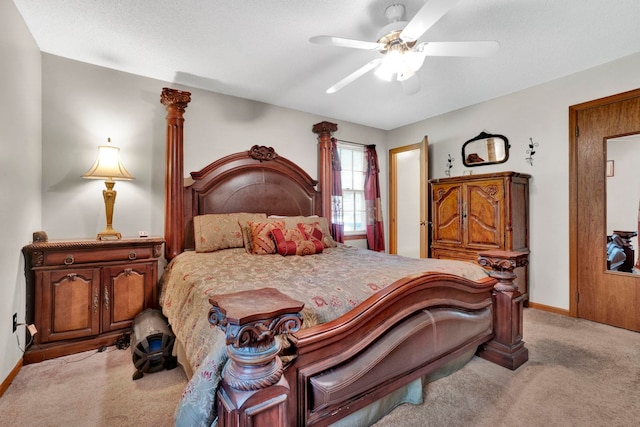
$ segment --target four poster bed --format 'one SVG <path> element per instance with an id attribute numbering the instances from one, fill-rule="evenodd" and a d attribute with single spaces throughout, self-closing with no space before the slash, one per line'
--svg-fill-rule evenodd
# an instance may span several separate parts
<path id="1" fill-rule="evenodd" d="M 514 268 L 527 264 L 527 253 L 494 251 L 481 254 L 478 265 L 457 261 L 412 259 L 338 245 L 330 237 L 326 218 L 330 218 L 330 195 L 320 190 L 331 188 L 330 137 L 338 126 L 324 121 L 313 126 L 319 141 L 319 183 L 292 162 L 267 147 L 254 146 L 249 150 L 224 157 L 191 174 L 193 182 L 185 187 L 183 166 L 183 116 L 191 93 L 164 88 L 160 99 L 167 109 L 167 150 L 165 256 L 170 262 L 162 278 L 161 306 L 175 333 L 177 354 L 190 379 L 176 414 L 176 425 L 207 425 L 216 418 L 219 426 L 369 425 L 402 402 L 421 402 L 423 382 L 445 375 L 465 364 L 474 354 L 513 370 L 529 359 L 522 337 L 522 297 L 514 283 Z"/>

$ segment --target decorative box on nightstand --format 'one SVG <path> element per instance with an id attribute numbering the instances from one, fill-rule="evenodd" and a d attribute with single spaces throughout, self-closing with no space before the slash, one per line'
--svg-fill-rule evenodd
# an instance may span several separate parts
<path id="1" fill-rule="evenodd" d="M 145 309 L 157 307 L 158 260 L 162 254 L 163 239 L 155 237 L 103 241 L 91 240 L 36 242 L 24 247 L 26 283 L 26 322 L 35 324 L 38 331 L 24 356 L 24 364 L 111 345 L 130 327 L 135 316 Z"/>

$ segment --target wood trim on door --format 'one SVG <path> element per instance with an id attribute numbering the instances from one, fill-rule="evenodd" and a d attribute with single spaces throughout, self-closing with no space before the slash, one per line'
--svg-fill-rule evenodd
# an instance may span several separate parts
<path id="1" fill-rule="evenodd" d="M 420 257 L 424 258 L 428 257 L 428 213 L 429 209 L 428 198 L 428 138 L 426 135 L 420 143 L 413 144 L 392 149 L 389 150 L 389 254 L 397 254 L 397 225 L 398 199 L 397 176 L 397 156 L 399 153 L 420 149 L 420 175 L 419 180 L 420 190 Z"/>

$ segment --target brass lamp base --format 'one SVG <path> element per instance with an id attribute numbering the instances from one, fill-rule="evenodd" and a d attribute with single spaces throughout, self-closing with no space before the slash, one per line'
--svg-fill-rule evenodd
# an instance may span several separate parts
<path id="1" fill-rule="evenodd" d="M 97 239 L 100 240 L 119 240 L 123 237 L 121 237 L 121 233 L 108 226 L 108 227 L 97 235 Z"/>
<path id="2" fill-rule="evenodd" d="M 98 233 L 97 238 L 99 240 L 121 240 L 121 234 L 112 228 L 112 222 L 114 206 L 117 192 L 113 188 L 116 183 L 112 180 L 106 180 L 105 183 L 106 189 L 102 191 L 105 204 L 106 218 L 106 228 L 102 232 Z"/>

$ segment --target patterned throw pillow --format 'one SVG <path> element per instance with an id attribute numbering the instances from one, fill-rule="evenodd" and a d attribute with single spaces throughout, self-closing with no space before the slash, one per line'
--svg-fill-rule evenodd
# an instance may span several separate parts
<path id="1" fill-rule="evenodd" d="M 198 215 L 193 218 L 195 247 L 196 252 L 211 252 L 223 249 L 243 247 L 243 242 L 241 230 L 238 224 L 238 214 L 212 214 Z"/>
<path id="2" fill-rule="evenodd" d="M 272 220 L 270 221 L 264 221 L 258 222 L 248 221 L 250 232 L 252 249 L 252 253 L 260 255 L 269 254 L 276 254 L 276 246 L 272 236 L 272 231 L 275 229 L 284 229 L 284 221 Z"/>
<path id="3" fill-rule="evenodd" d="M 272 235 L 275 241 L 277 252 L 281 255 L 298 255 L 300 256 L 321 253 L 323 249 L 323 245 L 321 240 L 309 240 L 301 228 L 279 229 L 272 229 Z"/>
<path id="4" fill-rule="evenodd" d="M 270 215 L 269 218 L 278 218 L 285 221 L 285 228 L 292 228 L 296 227 L 298 223 L 318 223 L 323 233 L 323 237 L 322 241 L 325 248 L 336 247 L 337 243 L 333 239 L 330 232 L 328 222 L 326 218 L 315 215 L 309 216 L 282 216 Z"/>
<path id="5" fill-rule="evenodd" d="M 305 235 L 306 239 L 309 240 L 323 242 L 324 234 L 321 227 L 317 221 L 313 223 L 298 223 L 297 226 Z"/>
<path id="6" fill-rule="evenodd" d="M 248 223 L 250 221 L 258 222 L 267 220 L 267 216 L 266 213 L 238 213 L 238 225 L 241 231 L 243 241 L 243 245 L 247 253 L 252 253 L 251 232 L 249 228 Z"/>

